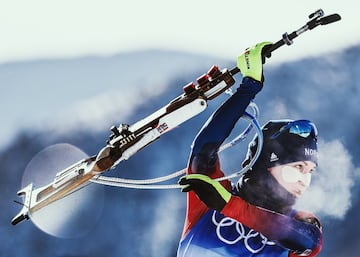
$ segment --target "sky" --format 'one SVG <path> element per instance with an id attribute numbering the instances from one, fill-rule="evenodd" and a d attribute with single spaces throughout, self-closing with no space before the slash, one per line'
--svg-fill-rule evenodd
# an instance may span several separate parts
<path id="1" fill-rule="evenodd" d="M 227 58 L 234 58 L 246 47 L 261 41 L 277 41 L 284 32 L 290 33 L 299 28 L 308 21 L 307 16 L 321 7 L 326 14 L 339 13 L 344 20 L 335 24 L 333 30 L 323 29 L 307 35 L 297 43 L 303 48 L 303 52 L 290 53 L 284 50 L 278 53 L 278 60 L 297 58 L 307 55 L 316 55 L 359 43 L 360 39 L 360 31 L 355 0 L 338 1 L 318 0 L 291 1 L 287 0 L 267 1 L 254 1 L 232 0 L 219 1 L 209 0 L 191 0 L 173 1 L 165 0 L 139 1 L 107 0 L 103 1 L 85 0 L 69 0 L 55 1 L 51 0 L 13 1 L 0 0 L 1 5 L 0 14 L 0 63 L 49 58 L 71 58 L 92 55 L 106 56 L 123 52 L 152 48 L 161 49 L 181 50 Z M 336 37 L 332 36 L 336 30 Z M 313 44 L 320 40 L 320 44 Z"/>

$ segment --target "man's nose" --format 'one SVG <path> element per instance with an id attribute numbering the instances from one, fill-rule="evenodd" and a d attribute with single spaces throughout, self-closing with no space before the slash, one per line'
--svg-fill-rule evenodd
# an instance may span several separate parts
<path id="1" fill-rule="evenodd" d="M 300 177 L 299 175 L 299 180 L 298 182 L 303 186 L 308 187 L 310 185 L 311 181 L 311 173 L 307 172 L 308 173 L 302 173 Z"/>

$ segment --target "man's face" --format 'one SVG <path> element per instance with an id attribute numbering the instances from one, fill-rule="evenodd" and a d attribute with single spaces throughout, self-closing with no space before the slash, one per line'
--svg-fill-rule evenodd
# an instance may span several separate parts
<path id="1" fill-rule="evenodd" d="M 296 197 L 300 197 L 303 194 L 310 184 L 311 180 L 311 175 L 316 169 L 316 164 L 311 161 L 301 161 L 297 162 L 294 162 L 270 168 L 268 170 L 281 186 L 285 188 L 285 189 Z"/>

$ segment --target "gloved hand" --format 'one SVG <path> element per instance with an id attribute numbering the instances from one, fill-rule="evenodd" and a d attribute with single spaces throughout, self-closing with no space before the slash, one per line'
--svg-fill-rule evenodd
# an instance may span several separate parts
<path id="1" fill-rule="evenodd" d="M 182 192 L 188 192 L 193 190 L 199 198 L 202 201 L 210 208 L 219 211 L 221 211 L 224 207 L 229 201 L 231 197 L 231 193 L 226 190 L 218 181 L 213 180 L 207 176 L 200 174 L 193 174 L 182 177 L 179 181 L 179 184 L 185 186 L 182 188 Z"/>
<path id="2" fill-rule="evenodd" d="M 263 82 L 263 65 L 261 65 L 265 63 L 265 57 L 262 56 L 263 49 L 273 44 L 270 42 L 261 42 L 263 43 L 259 43 L 252 47 L 246 49 L 244 53 L 239 56 L 238 57 L 237 62 L 237 66 L 240 70 L 244 78 L 245 77 L 250 77 L 260 82 Z"/>

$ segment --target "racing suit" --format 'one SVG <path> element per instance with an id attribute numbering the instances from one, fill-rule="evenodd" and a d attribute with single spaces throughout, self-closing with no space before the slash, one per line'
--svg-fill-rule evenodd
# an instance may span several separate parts
<path id="1" fill-rule="evenodd" d="M 182 237 L 178 249 L 178 257 L 196 257 L 205 256 L 209 257 L 226 256 L 239 256 L 243 257 L 258 256 L 289 257 L 300 256 L 315 256 L 320 252 L 322 244 L 322 235 L 320 223 L 315 216 L 309 213 L 292 210 L 285 214 L 252 205 L 236 195 L 236 190 L 227 179 L 220 183 L 232 194 L 230 200 L 220 212 L 208 208 L 197 196 L 193 191 L 188 192 L 187 211 Z M 213 114 L 197 136 L 193 144 L 186 174 L 199 173 L 204 174 L 213 179 L 218 178 L 224 175 L 220 168 L 218 156 L 218 149 L 230 133 L 238 120 L 244 113 L 249 103 L 262 88 L 262 84 L 250 78 L 245 77 L 236 92 Z"/>

